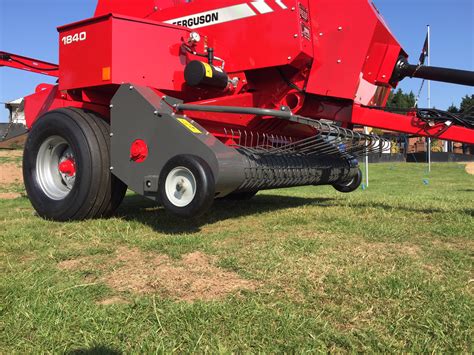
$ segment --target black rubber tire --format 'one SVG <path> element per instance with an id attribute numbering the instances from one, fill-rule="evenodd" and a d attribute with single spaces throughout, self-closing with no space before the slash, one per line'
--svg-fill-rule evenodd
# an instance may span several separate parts
<path id="1" fill-rule="evenodd" d="M 200 216 L 209 210 L 213 203 L 215 196 L 215 180 L 211 169 L 206 161 L 199 157 L 191 155 L 179 155 L 170 159 L 166 164 L 160 173 L 159 186 L 160 199 L 166 210 L 174 215 L 184 218 L 192 218 Z M 187 206 L 181 207 L 175 205 L 168 199 L 166 192 L 166 179 L 170 172 L 177 167 L 183 167 L 188 169 L 193 175 L 196 182 L 196 192 L 194 198 Z"/>
<path id="2" fill-rule="evenodd" d="M 362 172 L 359 168 L 357 174 L 357 175 L 349 181 L 347 183 L 343 183 L 332 186 L 338 191 L 344 193 L 348 193 L 353 192 L 359 188 L 362 182 Z"/>
<path id="3" fill-rule="evenodd" d="M 232 193 L 222 198 L 223 200 L 238 201 L 247 201 L 253 198 L 259 192 L 257 191 L 249 191 L 245 192 L 242 192 Z"/>
<path id="4" fill-rule="evenodd" d="M 110 173 L 110 149 L 109 124 L 94 113 L 74 108 L 61 108 L 47 113 L 40 117 L 32 127 L 25 145 L 23 160 L 23 176 L 28 197 L 39 216 L 49 220 L 62 221 L 82 220 L 107 216 L 113 213 L 122 201 L 128 186 Z M 53 200 L 46 195 L 38 182 L 36 167 L 37 156 L 42 143 L 52 136 L 59 136 L 66 140 L 73 152 L 77 168 L 75 183 L 70 192 L 61 200 Z"/>

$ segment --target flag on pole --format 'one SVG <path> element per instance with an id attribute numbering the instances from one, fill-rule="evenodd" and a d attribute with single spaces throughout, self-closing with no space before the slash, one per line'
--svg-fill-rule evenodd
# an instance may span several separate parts
<path id="1" fill-rule="evenodd" d="M 420 56 L 418 65 L 421 66 L 425 64 L 426 58 L 430 58 L 430 28 L 428 24 L 427 29 L 427 33 L 423 47 L 422 52 Z M 419 99 L 425 83 L 425 80 L 423 80 L 420 87 L 418 94 L 416 98 L 414 107 L 418 107 Z M 429 82 L 428 81 L 428 86 L 430 86 Z"/>
<path id="2" fill-rule="evenodd" d="M 423 48 L 422 52 L 419 59 L 419 65 L 423 65 L 424 64 L 427 57 L 429 57 L 430 48 L 429 47 L 429 36 L 427 33 Z"/>

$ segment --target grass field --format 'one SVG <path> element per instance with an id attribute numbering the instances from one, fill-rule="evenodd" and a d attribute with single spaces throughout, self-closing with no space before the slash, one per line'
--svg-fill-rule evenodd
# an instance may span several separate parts
<path id="1" fill-rule="evenodd" d="M 429 177 L 423 165 L 387 164 L 371 166 L 370 188 L 345 196 L 328 187 L 308 187 L 262 192 L 249 202 L 217 201 L 211 212 L 200 219 L 190 222 L 176 219 L 138 197 L 129 194 L 115 218 L 74 223 L 52 223 L 37 218 L 25 197 L 0 201 L 1 272 L 0 289 L 0 353 L 70 352 L 75 353 L 168 352 L 301 352 L 305 351 L 436 352 L 472 352 L 474 317 L 474 176 L 467 174 L 461 164 L 435 164 Z M 0 192 L 22 192 L 20 184 L 0 187 Z M 0 164 L 19 163 L 19 158 L 1 158 Z"/>

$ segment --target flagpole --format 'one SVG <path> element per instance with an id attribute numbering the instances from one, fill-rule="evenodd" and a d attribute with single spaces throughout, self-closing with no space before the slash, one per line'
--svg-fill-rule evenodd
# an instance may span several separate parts
<path id="1" fill-rule="evenodd" d="M 370 187 L 369 186 L 369 160 L 367 148 L 366 148 L 365 161 L 365 172 L 366 188 Z M 364 132 L 367 136 L 369 133 L 368 126 L 367 128 L 365 125 L 364 130 Z M 366 146 L 367 146 L 368 143 L 366 143 Z M 379 143 L 380 145 L 380 142 Z"/>
<path id="2" fill-rule="evenodd" d="M 432 65 L 431 64 L 431 40 L 430 25 L 427 25 L 428 50 L 427 51 L 428 66 Z M 428 137 L 427 142 L 427 153 L 428 167 L 428 171 L 431 172 L 431 137 Z M 428 99 L 428 109 L 431 109 L 431 81 L 429 80 L 427 81 Z"/>

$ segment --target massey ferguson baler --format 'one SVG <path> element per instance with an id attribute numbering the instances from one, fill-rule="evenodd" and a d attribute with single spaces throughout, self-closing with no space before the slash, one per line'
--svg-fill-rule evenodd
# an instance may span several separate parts
<path id="1" fill-rule="evenodd" d="M 341 192 L 352 192 L 362 183 L 357 158 L 380 149 L 386 142 L 378 137 L 353 131 L 354 124 L 474 144 L 473 122 L 440 111 L 415 109 L 402 113 L 383 110 L 391 90 L 406 76 L 474 86 L 474 73 L 409 64 L 405 53 L 372 3 L 367 0 L 133 0 L 99 0 L 94 18 L 59 27 L 59 66 L 0 51 L 0 64 L 58 77 L 57 85 L 40 84 L 34 93 L 24 99 L 25 118 L 30 131 L 24 153 L 24 180 L 30 201 L 41 217 L 56 220 L 78 220 L 109 215 L 119 206 L 127 188 L 163 204 L 166 209 L 179 216 L 192 217 L 205 212 L 216 198 L 249 199 L 260 190 L 305 185 L 331 185 Z"/>

